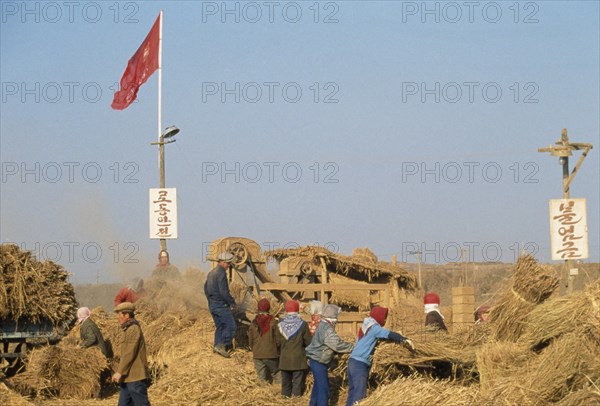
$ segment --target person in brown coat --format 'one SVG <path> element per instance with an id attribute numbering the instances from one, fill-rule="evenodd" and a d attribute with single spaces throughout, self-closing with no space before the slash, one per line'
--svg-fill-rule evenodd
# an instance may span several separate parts
<path id="1" fill-rule="evenodd" d="M 133 304 L 129 302 L 125 302 L 118 305 L 114 310 L 117 314 L 119 323 L 123 331 L 120 346 L 121 357 L 117 370 L 112 376 L 112 380 L 120 385 L 120 393 L 118 406 L 150 406 L 147 391 L 148 367 L 145 342 L 141 328 L 135 317 Z"/>
<path id="2" fill-rule="evenodd" d="M 307 323 L 301 319 L 298 313 L 299 309 L 299 305 L 297 301 L 291 300 L 286 302 L 285 308 L 286 314 L 279 323 L 276 333 L 276 339 L 280 349 L 279 369 L 280 369 L 282 388 L 282 396 L 286 397 L 295 396 L 302 396 L 308 365 L 305 351 L 305 347 L 309 345 L 312 339 L 312 335 Z"/>
<path id="3" fill-rule="evenodd" d="M 277 328 L 277 320 L 269 314 L 270 304 L 268 300 L 263 298 L 258 303 L 258 314 L 252 322 L 248 330 L 249 344 L 253 352 L 254 364 L 259 380 L 269 382 L 279 383 L 279 374 L 278 359 L 279 357 L 277 345 L 275 339 L 275 332 Z"/>

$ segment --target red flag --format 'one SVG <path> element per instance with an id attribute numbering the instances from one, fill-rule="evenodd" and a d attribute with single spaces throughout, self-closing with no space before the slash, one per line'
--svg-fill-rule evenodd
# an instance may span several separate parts
<path id="1" fill-rule="evenodd" d="M 138 91 L 141 85 L 145 83 L 150 76 L 159 68 L 159 50 L 160 20 L 161 16 L 160 13 L 146 38 L 138 49 L 128 62 L 127 67 L 120 81 L 120 90 L 115 93 L 111 108 L 118 110 L 122 110 L 126 108 L 136 99 Z"/>

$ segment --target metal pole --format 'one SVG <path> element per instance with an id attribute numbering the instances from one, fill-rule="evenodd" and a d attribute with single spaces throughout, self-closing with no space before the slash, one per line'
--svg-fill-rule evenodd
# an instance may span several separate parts
<path id="1" fill-rule="evenodd" d="M 161 10 L 159 15 L 160 19 L 159 26 L 159 52 L 158 59 L 159 57 L 158 70 L 158 128 L 159 150 L 159 165 L 160 179 L 159 188 L 165 188 L 165 178 L 164 145 L 164 137 L 162 131 L 162 122 L 161 124 L 162 117 L 162 37 L 163 11 Z M 160 239 L 160 249 L 166 251 L 167 247 L 166 243 L 166 239 Z"/>
<path id="2" fill-rule="evenodd" d="M 159 146 L 159 170 L 160 174 L 159 187 L 161 188 L 165 188 L 165 165 L 164 138 L 161 134 Z M 166 239 L 160 239 L 160 249 L 166 251 L 167 249 Z"/>

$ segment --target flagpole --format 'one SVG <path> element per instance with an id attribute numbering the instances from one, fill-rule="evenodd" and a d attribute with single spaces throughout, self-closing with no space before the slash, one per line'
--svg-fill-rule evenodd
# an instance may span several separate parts
<path id="1" fill-rule="evenodd" d="M 162 38 L 163 16 L 163 11 L 161 10 L 159 14 L 159 41 L 158 64 L 158 127 L 159 163 L 160 181 L 159 188 L 165 188 L 165 173 L 164 140 L 162 136 L 161 110 L 162 108 Z M 160 239 L 160 250 L 167 250 L 166 239 Z"/>

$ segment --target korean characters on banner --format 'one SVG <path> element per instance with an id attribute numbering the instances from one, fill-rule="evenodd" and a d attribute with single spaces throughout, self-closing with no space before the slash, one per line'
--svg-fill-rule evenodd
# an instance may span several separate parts
<path id="1" fill-rule="evenodd" d="M 576 198 L 574 199 L 551 199 L 549 203 L 550 213 L 550 228 L 551 240 L 552 260 L 584 259 L 588 258 L 588 235 L 586 209 L 586 198 Z"/>
<path id="2" fill-rule="evenodd" d="M 149 191 L 149 215 L 150 239 L 178 239 L 177 214 L 177 205 L 176 188 L 151 188 Z"/>

